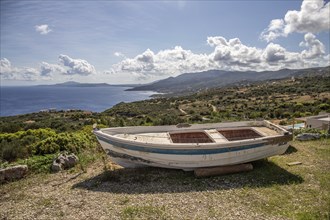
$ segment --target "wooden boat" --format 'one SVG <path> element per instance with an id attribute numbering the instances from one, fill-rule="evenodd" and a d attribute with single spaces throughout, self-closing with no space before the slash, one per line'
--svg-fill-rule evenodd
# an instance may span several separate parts
<path id="1" fill-rule="evenodd" d="M 100 129 L 94 129 L 94 133 L 105 151 L 111 158 L 116 163 L 124 167 L 129 167 L 150 166 L 188 170 L 192 170 L 203 167 L 210 167 L 232 165 L 249 162 L 269 157 L 275 155 L 283 154 L 288 148 L 288 143 L 292 138 L 292 134 L 284 129 L 267 121 L 247 121 L 241 122 L 184 125 L 170 126 L 147 126 L 125 127 L 119 127 Z"/>

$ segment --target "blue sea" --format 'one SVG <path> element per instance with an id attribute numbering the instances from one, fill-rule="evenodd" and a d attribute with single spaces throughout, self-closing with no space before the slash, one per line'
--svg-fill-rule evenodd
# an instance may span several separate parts
<path id="1" fill-rule="evenodd" d="M 73 87 L 32 86 L 28 87 L 0 87 L 0 116 L 9 116 L 37 112 L 44 109 L 54 108 L 58 110 L 78 109 L 96 112 L 101 112 L 121 102 L 131 102 L 141 100 L 149 99 L 154 92 L 136 91 L 124 91 L 129 88 L 127 87 Z"/>

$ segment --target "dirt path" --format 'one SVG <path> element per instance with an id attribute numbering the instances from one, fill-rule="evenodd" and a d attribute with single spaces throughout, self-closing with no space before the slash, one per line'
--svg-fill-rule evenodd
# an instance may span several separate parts
<path id="1" fill-rule="evenodd" d="M 180 108 L 179 107 L 179 111 L 185 115 L 188 115 L 188 113 L 182 109 Z"/>

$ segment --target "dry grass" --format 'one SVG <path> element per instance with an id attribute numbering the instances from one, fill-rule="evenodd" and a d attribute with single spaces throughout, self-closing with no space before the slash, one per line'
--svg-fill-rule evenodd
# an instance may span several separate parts
<path id="1" fill-rule="evenodd" d="M 298 95 L 293 99 L 289 101 L 292 102 L 308 102 L 312 103 L 315 102 L 315 97 L 313 97 L 309 95 L 304 95 L 302 96 Z M 319 93 L 318 96 L 320 99 L 329 99 L 330 97 L 330 93 L 328 92 L 322 92 L 324 93 Z"/>
<path id="2" fill-rule="evenodd" d="M 99 160 L 87 168 L 87 172 L 67 182 L 75 173 L 65 172 L 58 174 L 42 174 L 31 176 L 26 179 L 0 186 L 0 219 L 329 219 L 330 203 L 330 160 L 330 140 L 324 140 L 308 142 L 293 142 L 289 153 L 254 163 L 255 168 L 253 172 L 201 179 L 196 179 L 192 174 L 181 171 L 151 168 L 133 170 L 116 168 L 111 170 L 104 171 L 104 164 Z M 288 167 L 286 163 L 300 160 L 303 165 Z"/>

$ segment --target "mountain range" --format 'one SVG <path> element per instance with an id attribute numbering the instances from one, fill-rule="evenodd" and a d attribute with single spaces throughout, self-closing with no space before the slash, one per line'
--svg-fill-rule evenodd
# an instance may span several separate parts
<path id="1" fill-rule="evenodd" d="M 154 91 L 162 93 L 170 93 L 195 92 L 204 89 L 214 88 L 237 84 L 246 84 L 259 81 L 282 79 L 286 78 L 297 77 L 311 76 L 318 75 L 330 75 L 330 66 L 326 67 L 322 67 L 303 69 L 284 69 L 276 71 L 262 71 L 264 72 L 248 71 L 245 72 L 235 71 L 211 70 L 202 72 L 189 73 L 185 73 L 180 75 L 176 77 L 171 77 L 151 83 L 144 85 L 135 87 L 127 90 L 130 91 Z"/>
<path id="2" fill-rule="evenodd" d="M 134 87 L 141 86 L 141 84 L 116 84 L 100 83 L 81 83 L 73 81 L 66 81 L 68 82 L 54 84 L 50 85 L 37 85 L 40 87 L 60 87 Z"/>

